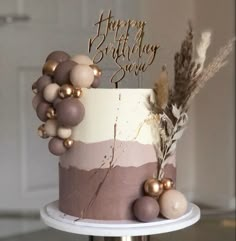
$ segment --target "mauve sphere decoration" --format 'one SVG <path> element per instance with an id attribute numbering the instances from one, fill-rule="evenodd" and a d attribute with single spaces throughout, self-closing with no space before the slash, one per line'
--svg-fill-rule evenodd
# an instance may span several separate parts
<path id="1" fill-rule="evenodd" d="M 52 83 L 52 81 L 50 77 L 46 75 L 41 76 L 39 79 L 38 79 L 36 83 L 37 83 L 37 87 L 38 91 L 39 92 L 43 91 L 45 87 L 51 83 Z"/>
<path id="2" fill-rule="evenodd" d="M 98 88 L 100 84 L 100 78 L 95 77 L 93 82 L 91 86 L 93 88 Z"/>
<path id="3" fill-rule="evenodd" d="M 78 124 L 82 121 L 85 112 L 83 104 L 77 99 L 75 98 L 66 98 L 56 105 L 56 110 L 58 123 L 63 126 L 68 127 L 72 127 Z"/>
<path id="4" fill-rule="evenodd" d="M 81 65 L 93 65 L 93 62 L 88 56 L 84 55 L 77 55 L 73 57 L 72 58 L 71 60 Z"/>
<path id="5" fill-rule="evenodd" d="M 35 94 L 39 93 L 38 92 L 37 85 L 37 81 L 33 83 L 32 86 L 32 92 Z"/>
<path id="6" fill-rule="evenodd" d="M 133 211 L 136 218 L 140 221 L 144 222 L 148 222 L 152 221 L 156 219 L 159 213 L 160 207 L 159 209 L 159 205 L 157 202 L 154 198 L 148 196 L 144 196 L 136 200 L 133 207 Z"/>
<path id="7" fill-rule="evenodd" d="M 162 185 L 163 183 L 164 190 L 168 190 L 173 188 L 174 187 L 174 183 L 172 179 L 168 178 L 163 178 L 161 181 Z"/>
<path id="8" fill-rule="evenodd" d="M 61 156 L 62 155 L 66 152 L 67 148 L 64 146 L 63 141 L 62 139 L 55 137 L 54 137 L 49 141 L 48 145 L 49 151 L 53 154 L 57 156 Z"/>
<path id="9" fill-rule="evenodd" d="M 57 97 L 53 102 L 53 107 L 56 108 L 56 105 L 62 101 L 63 100 L 59 97 Z"/>
<path id="10" fill-rule="evenodd" d="M 48 55 L 45 62 L 49 61 L 47 60 L 52 60 L 57 62 L 60 63 L 66 61 L 70 58 L 70 54 L 69 56 L 66 52 L 62 51 L 54 51 Z"/>
<path id="11" fill-rule="evenodd" d="M 60 85 L 66 84 L 70 82 L 70 72 L 74 66 L 75 67 L 77 64 L 77 63 L 71 60 L 67 60 L 67 61 L 60 63 L 59 63 L 54 72 L 54 82 L 55 82 Z"/>
<path id="12" fill-rule="evenodd" d="M 146 194 L 153 197 L 157 197 L 161 195 L 163 191 L 163 185 L 158 179 L 154 178 L 149 178 L 151 179 L 147 179 L 144 184 L 144 190 Z"/>
<path id="13" fill-rule="evenodd" d="M 48 119 L 55 119 L 56 117 L 56 112 L 54 108 L 50 106 L 47 110 L 46 115 Z"/>
<path id="14" fill-rule="evenodd" d="M 160 211 L 163 216 L 169 219 L 175 219 L 180 217 L 186 212 L 188 204 L 186 199 L 184 195 L 180 192 L 176 190 L 172 189 L 173 190 L 168 190 L 163 193 L 159 199 Z"/>
<path id="15" fill-rule="evenodd" d="M 43 75 L 53 76 L 54 74 L 54 72 L 57 66 L 58 66 L 58 62 L 53 60 L 49 60 L 44 64 L 43 69 L 42 71 Z"/>
<path id="16" fill-rule="evenodd" d="M 45 130 L 48 135 L 52 137 L 56 136 L 57 134 L 57 121 L 54 119 L 50 119 L 46 121 L 45 126 Z"/>
<path id="17" fill-rule="evenodd" d="M 89 88 L 93 82 L 94 78 L 93 70 L 88 66 L 86 65 L 76 65 L 72 70 L 70 74 L 70 80 L 73 85 L 73 86 L 83 88 Z"/>
<path id="18" fill-rule="evenodd" d="M 45 124 L 42 124 L 42 125 L 38 127 L 38 134 L 41 138 L 45 139 L 49 137 L 47 133 L 46 132 L 45 128 Z"/>
<path id="19" fill-rule="evenodd" d="M 61 138 L 62 139 L 66 139 L 70 137 L 72 133 L 72 132 L 71 128 L 61 127 L 60 126 L 57 130 L 57 136 Z"/>
<path id="20" fill-rule="evenodd" d="M 49 104 L 45 102 L 40 102 L 42 103 L 39 103 L 36 109 L 36 112 L 39 119 L 44 122 L 48 119 L 47 114 L 47 110 L 48 110 L 50 106 Z"/>
<path id="21" fill-rule="evenodd" d="M 73 92 L 73 86 L 68 84 L 65 84 L 61 86 L 59 90 L 58 95 L 62 98 L 66 98 L 72 96 Z"/>
<path id="22" fill-rule="evenodd" d="M 80 98 L 82 94 L 82 89 L 77 87 L 75 87 L 73 91 L 73 96 L 76 98 Z"/>
<path id="23" fill-rule="evenodd" d="M 43 95 L 45 100 L 51 103 L 57 98 L 59 89 L 60 87 L 59 85 L 55 83 L 52 83 L 48 85 L 44 88 Z"/>
<path id="24" fill-rule="evenodd" d="M 43 97 L 41 93 L 39 93 L 35 95 L 32 100 L 32 105 L 34 109 L 35 110 L 36 110 L 38 105 L 42 102 L 44 102 L 44 101 Z"/>

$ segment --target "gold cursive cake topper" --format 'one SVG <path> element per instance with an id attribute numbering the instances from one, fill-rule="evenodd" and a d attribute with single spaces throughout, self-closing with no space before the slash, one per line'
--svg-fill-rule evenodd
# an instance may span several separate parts
<path id="1" fill-rule="evenodd" d="M 144 36 L 145 32 L 144 30 L 146 23 L 145 21 L 135 20 L 126 20 L 114 19 L 114 15 L 113 17 L 110 9 L 107 15 L 103 12 L 101 14 L 98 21 L 94 24 L 97 26 L 97 31 L 95 36 L 89 39 L 88 44 L 88 48 L 89 54 L 92 50 L 96 50 L 93 59 L 94 63 L 96 64 L 102 61 L 105 56 L 110 56 L 114 61 L 118 68 L 114 73 L 111 78 L 111 82 L 115 84 L 116 88 L 118 88 L 118 83 L 125 77 L 126 73 L 130 73 L 132 72 L 137 76 L 141 72 L 145 72 L 147 69 L 153 62 L 156 56 L 157 51 L 160 46 L 157 44 L 144 43 Z"/>

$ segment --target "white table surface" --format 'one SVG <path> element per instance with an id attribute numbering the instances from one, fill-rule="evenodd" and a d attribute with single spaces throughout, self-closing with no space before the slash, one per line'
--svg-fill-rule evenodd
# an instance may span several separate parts
<path id="1" fill-rule="evenodd" d="M 152 222 L 144 223 L 136 221 L 106 221 L 83 219 L 79 219 L 75 217 L 65 214 L 58 209 L 58 201 L 56 201 L 48 204 L 40 210 L 41 217 L 45 224 L 53 228 L 63 231 L 77 234 L 93 236 L 113 237 L 130 236 L 136 236 L 151 235 L 163 233 L 170 232 L 182 229 L 192 225 L 197 222 L 200 218 L 200 210 L 194 203 L 189 203 L 187 212 L 181 217 L 177 219 L 168 220 L 162 218 L 158 218 Z"/>

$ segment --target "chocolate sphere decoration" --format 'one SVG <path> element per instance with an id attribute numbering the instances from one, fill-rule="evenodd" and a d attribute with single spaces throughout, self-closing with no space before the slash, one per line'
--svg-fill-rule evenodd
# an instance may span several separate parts
<path id="1" fill-rule="evenodd" d="M 37 81 L 33 83 L 32 86 L 32 90 L 34 94 L 37 94 L 38 92 L 37 85 Z"/>
<path id="2" fill-rule="evenodd" d="M 163 191 L 163 185 L 158 179 L 154 178 L 149 178 L 151 179 L 147 179 L 144 184 L 144 190 L 146 194 L 153 197 L 157 197 L 161 195 Z"/>
<path id="3" fill-rule="evenodd" d="M 63 141 L 64 146 L 68 149 L 71 148 L 72 144 L 73 146 L 74 141 L 72 139 L 68 138 Z"/>
<path id="4" fill-rule="evenodd" d="M 70 137 L 72 133 L 72 130 L 69 128 L 63 127 L 59 127 L 57 130 L 57 136 L 61 138 L 62 139 L 66 139 Z"/>
<path id="5" fill-rule="evenodd" d="M 64 145 L 63 142 L 63 140 L 59 138 L 55 137 L 54 137 L 49 141 L 48 145 L 49 151 L 53 154 L 57 156 L 59 156 L 65 153 L 67 149 Z"/>
<path id="6" fill-rule="evenodd" d="M 48 119 L 55 119 L 56 117 L 56 112 L 54 108 L 50 106 L 47 110 L 46 115 Z"/>
<path id="7" fill-rule="evenodd" d="M 32 107 L 33 105 L 34 110 L 36 110 L 38 105 L 42 102 L 44 102 L 44 100 L 41 93 L 36 94 L 33 98 L 32 103 Z"/>
<path id="8" fill-rule="evenodd" d="M 73 96 L 76 98 L 80 98 L 82 94 L 82 92 L 81 88 L 79 88 L 75 87 L 73 91 Z"/>
<path id="9" fill-rule="evenodd" d="M 65 84 L 61 86 L 58 93 L 61 98 L 66 98 L 72 96 L 73 92 L 73 86 L 71 85 Z"/>
<path id="10" fill-rule="evenodd" d="M 54 82 L 55 82 L 60 85 L 67 84 L 70 82 L 70 72 L 74 66 L 75 67 L 77 64 L 77 63 L 71 60 L 67 60 L 67 61 L 60 63 L 59 63 L 54 72 Z"/>
<path id="11" fill-rule="evenodd" d="M 45 130 L 48 135 L 52 137 L 55 136 L 56 136 L 57 132 L 57 121 L 53 119 L 50 119 L 46 121 L 45 126 Z"/>
<path id="12" fill-rule="evenodd" d="M 144 196 L 136 200 L 133 207 L 133 211 L 136 218 L 140 221 L 144 222 L 148 222 L 152 221 L 156 219 L 159 213 L 159 206 L 157 202 L 154 198 L 148 196 Z"/>
<path id="13" fill-rule="evenodd" d="M 65 61 L 69 59 L 70 57 L 66 52 L 62 51 L 54 51 L 48 55 L 45 62 L 49 61 L 47 60 L 52 60 L 60 63 Z"/>
<path id="14" fill-rule="evenodd" d="M 80 87 L 89 88 L 93 82 L 94 78 L 94 74 L 92 69 L 88 66 L 86 65 L 76 65 L 72 70 L 70 74 L 70 80 L 74 87 Z"/>
<path id="15" fill-rule="evenodd" d="M 63 126 L 67 127 L 71 127 L 76 125 L 80 123 L 82 121 L 85 112 L 83 104 L 77 99 L 75 98 L 66 98 L 56 105 L 56 110 L 58 123 Z"/>
<path id="16" fill-rule="evenodd" d="M 49 102 L 53 102 L 57 97 L 58 95 L 58 91 L 60 87 L 59 85 L 55 83 L 52 83 L 48 85 L 44 88 L 43 95 L 45 100 Z"/>
<path id="17" fill-rule="evenodd" d="M 72 56 L 72 61 L 73 61 L 81 65 L 93 65 L 93 62 L 88 56 L 84 55 L 77 55 L 73 57 Z"/>
<path id="18" fill-rule="evenodd" d="M 164 192 L 161 196 L 159 200 L 160 210 L 161 214 L 165 217 L 169 219 L 173 219 L 178 218 L 184 214 L 186 212 L 187 208 L 187 201 L 184 195 L 180 192 L 176 190 L 172 189 L 173 190 L 168 190 Z"/>
<path id="19" fill-rule="evenodd" d="M 168 190 L 173 188 L 174 184 L 173 180 L 169 178 L 165 178 L 161 180 L 161 184 L 162 183 L 165 190 Z"/>
<path id="20" fill-rule="evenodd" d="M 45 128 L 45 124 L 42 124 L 42 125 L 38 127 L 38 134 L 41 138 L 45 139 L 49 137 L 47 133 L 46 132 Z"/>
<path id="21" fill-rule="evenodd" d="M 39 79 L 38 79 L 36 83 L 37 83 L 37 87 L 38 91 L 39 92 L 43 91 L 45 87 L 51 83 L 52 83 L 52 81 L 50 77 L 46 75 L 41 76 Z"/>
<path id="22" fill-rule="evenodd" d="M 50 106 L 49 104 L 45 102 L 40 102 L 42 103 L 39 103 L 36 109 L 36 112 L 39 119 L 44 122 L 48 119 L 47 114 L 47 110 L 48 110 Z"/>
<path id="23" fill-rule="evenodd" d="M 53 76 L 54 74 L 54 72 L 58 64 L 58 62 L 53 60 L 49 60 L 44 64 L 42 72 L 45 76 L 46 75 Z"/>

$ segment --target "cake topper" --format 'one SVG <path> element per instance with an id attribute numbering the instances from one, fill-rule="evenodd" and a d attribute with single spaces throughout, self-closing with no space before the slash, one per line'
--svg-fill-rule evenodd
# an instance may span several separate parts
<path id="1" fill-rule="evenodd" d="M 153 62 L 155 58 L 160 45 L 156 44 L 145 43 L 144 38 L 146 22 L 139 20 L 127 20 L 115 19 L 112 13 L 110 9 L 106 16 L 104 11 L 101 14 L 98 21 L 94 25 L 98 28 L 95 36 L 89 39 L 88 44 L 88 52 L 95 51 L 93 59 L 94 63 L 96 64 L 102 61 L 105 56 L 110 56 L 118 67 L 114 73 L 111 78 L 111 82 L 115 84 L 116 88 L 118 88 L 118 83 L 125 77 L 126 73 L 133 73 L 137 76 L 141 72 L 145 72 L 148 68 Z"/>

